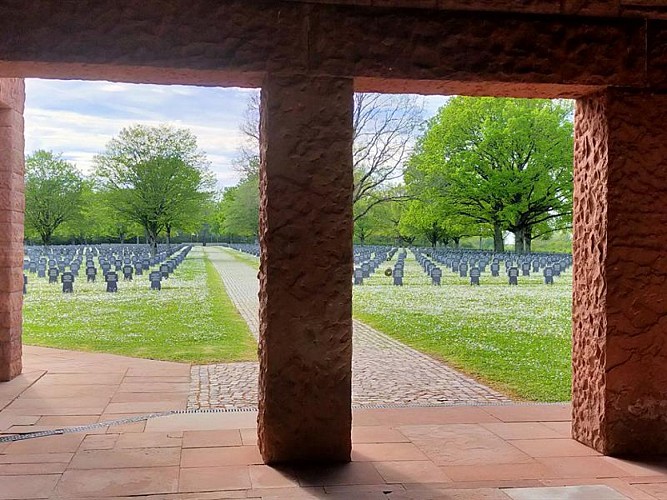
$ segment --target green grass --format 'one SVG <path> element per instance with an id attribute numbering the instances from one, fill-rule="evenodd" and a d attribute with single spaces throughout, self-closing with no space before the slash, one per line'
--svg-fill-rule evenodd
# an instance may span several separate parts
<path id="1" fill-rule="evenodd" d="M 469 286 L 469 278 L 462 278 L 443 267 L 442 287 L 434 287 L 411 255 L 406 261 L 404 287 L 393 287 L 391 278 L 383 276 L 384 266 L 361 286 L 354 287 L 354 313 L 355 317 L 416 349 L 435 357 L 512 396 L 531 401 L 564 401 L 570 399 L 571 373 L 571 273 L 563 274 L 552 287 L 543 285 L 541 276 L 519 277 L 519 286 L 510 287 L 501 267 L 501 277 L 493 278 L 487 273 L 481 277 L 481 287 Z"/>
<path id="2" fill-rule="evenodd" d="M 87 283 L 82 275 L 75 281 L 75 294 L 62 294 L 60 285 L 49 285 L 47 280 L 30 275 L 29 292 L 24 301 L 24 326 L 23 339 L 26 344 L 68 349 L 104 352 L 144 358 L 200 363 L 252 360 L 256 359 L 256 344 L 246 324 L 234 307 L 226 293 L 221 279 L 214 267 L 200 251 L 194 250 L 177 270 L 175 274 L 164 282 L 161 292 L 150 291 L 147 273 L 131 282 L 119 281 L 119 293 L 106 293 L 104 282 Z"/>

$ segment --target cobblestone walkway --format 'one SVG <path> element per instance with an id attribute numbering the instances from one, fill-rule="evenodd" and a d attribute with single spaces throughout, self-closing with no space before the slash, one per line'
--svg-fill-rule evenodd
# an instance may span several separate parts
<path id="1" fill-rule="evenodd" d="M 471 404 L 509 402 L 508 398 L 431 358 L 360 322 L 355 320 L 353 338 L 353 402 L 354 406 L 399 405 Z M 257 386 L 258 368 L 256 362 L 193 366 L 191 389 L 188 407 L 193 409 L 206 408 L 256 408 Z M 258 336 L 258 282 L 255 269 L 235 259 L 228 250 L 207 247 L 206 252 L 220 274 L 231 299 L 248 324 L 253 335 Z"/>

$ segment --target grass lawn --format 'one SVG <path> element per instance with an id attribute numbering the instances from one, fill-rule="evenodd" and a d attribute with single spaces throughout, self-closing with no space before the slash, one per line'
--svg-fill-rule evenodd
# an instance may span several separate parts
<path id="1" fill-rule="evenodd" d="M 198 363 L 256 360 L 256 344 L 245 323 L 227 296 L 221 279 L 214 267 L 199 249 L 195 248 L 171 278 L 164 282 L 161 292 L 150 291 L 147 273 L 131 282 L 119 281 L 117 293 L 106 293 L 103 281 L 87 284 L 84 277 L 80 275 L 74 285 L 75 294 L 62 294 L 62 285 L 48 285 L 48 279 L 29 275 L 28 293 L 24 301 L 24 324 L 23 339 L 26 344 L 69 349 L 96 351 L 146 358 Z"/>
<path id="2" fill-rule="evenodd" d="M 442 287 L 434 287 L 409 250 L 404 273 L 404 287 L 393 286 L 391 277 L 383 276 L 383 270 L 391 265 L 382 266 L 363 286 L 354 286 L 354 317 L 381 331 L 470 375 L 510 396 L 524 400 L 550 402 L 570 400 L 571 376 L 571 272 L 565 273 L 551 286 L 544 285 L 542 274 L 519 278 L 519 286 L 510 287 L 502 264 L 500 277 L 492 278 L 488 269 L 480 279 L 481 287 L 469 286 L 469 278 L 462 278 L 443 267 Z M 235 259 L 257 268 L 259 259 L 230 249 Z"/>
<path id="3" fill-rule="evenodd" d="M 571 371 L 571 273 L 564 274 L 551 286 L 543 285 L 541 274 L 528 278 L 519 277 L 519 286 L 510 287 L 502 265 L 500 278 L 492 278 L 489 271 L 480 277 L 481 287 L 469 286 L 469 280 L 443 268 L 442 286 L 435 288 L 409 251 L 406 263 L 403 287 L 393 287 L 391 278 L 383 276 L 384 266 L 362 285 L 354 288 L 354 317 L 421 351 L 440 359 L 511 396 L 534 401 L 565 401 L 570 399 Z"/>

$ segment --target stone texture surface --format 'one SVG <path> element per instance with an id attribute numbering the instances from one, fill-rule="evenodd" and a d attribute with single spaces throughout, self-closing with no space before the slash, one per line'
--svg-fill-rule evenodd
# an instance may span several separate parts
<path id="1" fill-rule="evenodd" d="M 0 79 L 0 381 L 11 380 L 21 373 L 22 296 L 23 276 L 22 272 L 23 254 L 23 228 L 24 194 L 23 184 L 24 160 L 23 115 L 25 92 L 23 79 Z"/>
<path id="2" fill-rule="evenodd" d="M 353 91 L 352 80 L 332 78 L 284 77 L 269 75 L 262 89 L 261 123 L 260 214 L 260 324 L 259 356 L 260 360 L 258 432 L 262 456 L 267 463 L 304 460 L 325 461 L 350 461 L 352 329 L 352 125 Z"/>
<path id="3" fill-rule="evenodd" d="M 664 337 L 667 314 L 667 261 L 663 255 L 667 240 L 667 160 L 667 133 L 654 125 L 663 122 L 667 110 L 667 96 L 619 90 L 611 90 L 579 102 L 577 110 L 576 145 L 574 268 L 573 381 L 573 434 L 575 438 L 606 454 L 667 453 L 667 374 L 664 369 L 667 364 L 667 348 Z"/>

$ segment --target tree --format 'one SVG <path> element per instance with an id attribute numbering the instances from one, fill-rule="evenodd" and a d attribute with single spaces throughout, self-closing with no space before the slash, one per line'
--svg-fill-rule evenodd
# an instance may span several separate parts
<path id="1" fill-rule="evenodd" d="M 418 96 L 356 93 L 354 97 L 353 136 L 354 143 L 353 150 L 354 183 L 353 202 L 355 206 L 354 221 L 363 217 L 378 204 L 409 199 L 405 192 L 398 193 L 387 188 L 402 178 L 404 164 L 410 154 L 418 128 L 422 124 L 423 99 Z M 245 139 L 234 167 L 246 177 L 257 176 L 259 171 L 259 95 L 253 94 L 248 103 L 240 129 Z"/>
<path id="2" fill-rule="evenodd" d="M 212 190 L 215 182 L 204 153 L 198 149 L 195 136 L 188 130 L 175 128 L 167 125 L 155 126 L 134 125 L 123 130 L 107 144 L 105 152 L 95 157 L 96 175 L 111 205 L 122 220 L 140 225 L 144 230 L 153 253 L 157 253 L 157 240 L 162 230 L 166 231 L 168 242 L 173 229 L 198 223 L 202 208 L 212 196 Z"/>
<path id="3" fill-rule="evenodd" d="M 484 224 L 493 227 L 495 251 L 504 251 L 503 230 L 514 231 L 519 252 L 529 248 L 535 227 L 544 230 L 545 222 L 555 230 L 565 227 L 571 222 L 573 146 L 571 115 L 573 106 L 567 102 L 546 100 L 456 97 L 450 100 L 429 123 L 424 134 L 418 141 L 405 178 L 410 190 L 420 192 L 422 197 L 445 200 L 454 207 L 456 212 L 477 224 Z"/>
<path id="4" fill-rule="evenodd" d="M 26 227 L 36 232 L 44 245 L 49 245 L 56 230 L 63 224 L 73 219 L 79 213 L 83 187 L 83 177 L 74 165 L 66 161 L 59 155 L 49 151 L 39 150 L 26 158 L 25 189 L 25 198 L 26 202 L 25 213 Z"/>
<path id="5" fill-rule="evenodd" d="M 259 192 L 258 179 L 255 175 L 241 181 L 238 185 L 225 190 L 219 205 L 219 215 L 220 227 L 223 233 L 232 235 L 257 238 L 259 231 Z"/>

